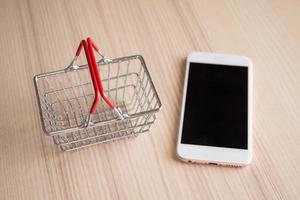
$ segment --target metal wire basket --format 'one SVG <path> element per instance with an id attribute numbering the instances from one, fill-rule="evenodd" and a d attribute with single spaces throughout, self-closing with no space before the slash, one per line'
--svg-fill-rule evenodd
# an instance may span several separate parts
<path id="1" fill-rule="evenodd" d="M 110 61 L 105 63 L 103 58 L 97 64 L 102 76 L 103 88 L 105 88 L 105 94 L 117 104 L 126 117 L 121 120 L 114 111 L 101 99 L 100 104 L 91 116 L 91 121 L 94 125 L 81 126 L 89 114 L 89 110 L 93 102 L 94 96 L 94 92 L 89 70 L 88 65 L 83 65 L 70 70 L 69 68 L 57 71 L 42 74 L 34 76 L 34 83 L 40 112 L 40 116 L 43 130 L 47 135 L 52 136 L 55 144 L 65 151 L 72 150 L 92 145 L 129 137 L 136 136 L 140 133 L 149 131 L 156 118 L 156 113 L 161 109 L 161 103 L 159 97 L 152 81 L 144 60 L 142 56 L 136 55 L 108 60 Z"/>

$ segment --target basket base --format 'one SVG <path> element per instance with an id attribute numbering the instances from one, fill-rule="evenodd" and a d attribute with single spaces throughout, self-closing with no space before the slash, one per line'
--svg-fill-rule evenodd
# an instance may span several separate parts
<path id="1" fill-rule="evenodd" d="M 112 141 L 128 138 L 132 137 L 136 137 L 138 135 L 132 134 L 133 131 L 130 132 L 126 131 L 121 131 L 111 134 L 107 135 L 103 135 L 98 137 L 85 140 L 63 145 L 59 145 L 61 150 L 65 151 L 69 151 L 78 149 L 83 148 L 88 146 L 92 146 L 94 145 Z"/>
<path id="2" fill-rule="evenodd" d="M 143 124 L 138 125 L 136 124 L 142 120 L 140 119 L 145 116 L 134 119 L 126 119 L 120 120 L 107 124 L 99 126 L 94 127 L 92 126 L 87 128 L 72 132 L 62 134 L 53 136 L 54 143 L 58 145 L 62 151 L 68 151 L 77 149 L 98 144 L 132 137 L 136 137 L 140 133 L 149 131 L 150 126 L 153 122 L 151 120 L 151 124 Z M 125 113 L 128 113 L 126 106 L 124 103 L 119 102 L 118 105 L 121 110 Z"/>

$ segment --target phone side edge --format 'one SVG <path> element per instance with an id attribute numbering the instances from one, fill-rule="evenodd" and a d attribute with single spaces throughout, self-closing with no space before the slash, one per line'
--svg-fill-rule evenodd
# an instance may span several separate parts
<path id="1" fill-rule="evenodd" d="M 180 117 L 179 125 L 178 130 L 178 136 L 177 140 L 176 153 L 177 157 L 184 161 L 187 159 L 183 157 L 180 151 L 181 140 L 182 134 L 183 124 L 186 99 L 187 92 L 188 80 L 189 76 L 190 60 L 194 52 L 190 53 L 186 60 L 186 66 L 185 64 L 186 70 L 185 68 L 184 83 L 183 92 L 182 97 Z"/>

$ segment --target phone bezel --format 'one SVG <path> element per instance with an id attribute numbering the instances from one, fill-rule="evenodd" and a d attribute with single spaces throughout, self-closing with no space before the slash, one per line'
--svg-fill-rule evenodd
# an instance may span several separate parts
<path id="1" fill-rule="evenodd" d="M 252 158 L 252 63 L 250 59 L 244 56 L 239 55 L 227 54 L 223 54 L 200 52 L 193 52 L 188 55 L 186 65 L 183 96 L 181 108 L 180 124 L 179 129 L 177 144 L 177 153 L 178 157 L 184 161 L 188 161 L 204 163 L 209 163 L 227 165 L 243 166 L 249 164 Z M 181 142 L 182 131 L 187 89 L 189 70 L 191 62 L 197 63 L 214 64 L 226 65 L 244 67 L 248 67 L 248 139 L 247 150 L 243 149 L 227 148 L 221 147 L 217 147 L 201 145 L 183 144 Z"/>

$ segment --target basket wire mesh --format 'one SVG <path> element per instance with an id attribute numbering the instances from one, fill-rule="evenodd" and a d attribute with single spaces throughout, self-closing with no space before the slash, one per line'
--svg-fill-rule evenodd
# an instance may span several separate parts
<path id="1" fill-rule="evenodd" d="M 101 72 L 103 86 L 107 97 L 114 101 L 126 116 L 125 118 L 120 120 L 114 111 L 101 99 L 95 113 L 91 115 L 91 120 L 94 124 L 84 128 L 80 127 L 89 114 L 89 110 L 93 102 L 94 96 L 93 86 L 91 82 L 90 73 L 87 65 L 83 65 L 71 70 L 61 70 L 42 74 L 34 76 L 34 82 L 40 113 L 43 131 L 48 135 L 53 137 L 54 143 L 59 146 L 62 150 L 72 150 L 100 143 L 136 136 L 140 133 L 149 131 L 156 118 L 156 113 L 161 109 L 161 103 L 142 56 L 138 55 L 131 56 L 113 59 L 108 62 L 101 61 L 97 62 L 98 67 Z"/>

